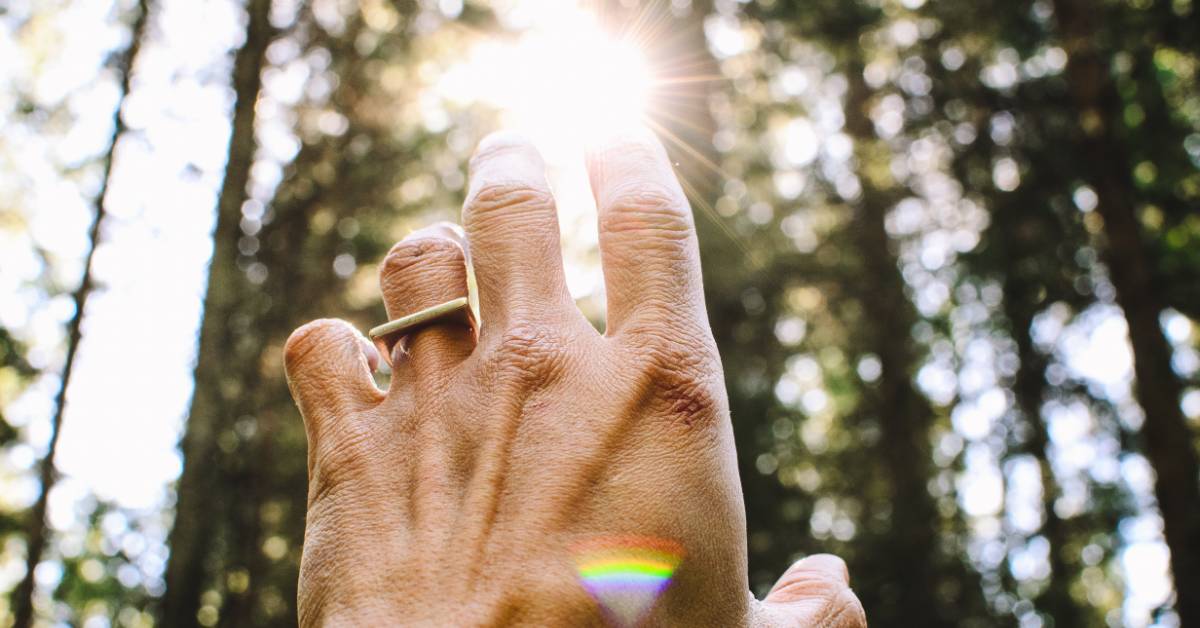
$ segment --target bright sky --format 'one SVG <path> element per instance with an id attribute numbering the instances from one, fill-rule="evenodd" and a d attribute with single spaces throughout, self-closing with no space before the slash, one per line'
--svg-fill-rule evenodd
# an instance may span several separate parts
<path id="1" fill-rule="evenodd" d="M 229 128 L 228 50 L 240 40 L 238 1 L 162 0 L 138 67 L 137 81 L 125 115 L 136 132 L 121 144 L 108 208 L 111 214 L 96 260 L 96 276 L 104 287 L 90 302 L 57 463 L 66 476 L 52 494 L 50 518 L 68 552 L 83 527 L 78 515 L 92 494 L 146 515 L 139 524 L 149 548 L 134 577 L 153 583 L 161 574 L 165 533 L 160 515 L 181 467 L 176 447 L 191 392 L 191 372 L 215 206 Z M 94 80 L 106 51 L 123 44 L 124 33 L 109 23 L 110 1 L 72 3 L 32 30 L 37 42 L 18 42 L 9 22 L 0 23 L 0 106 L 0 194 L 22 199 L 28 231 L 0 228 L 0 320 L 34 342 L 33 358 L 54 365 L 61 360 L 62 326 L 72 313 L 69 301 L 42 302 L 21 285 L 44 270 L 31 245 L 43 248 L 55 261 L 52 273 L 68 286 L 78 278 L 96 173 L 90 172 L 77 183 L 61 177 L 62 166 L 83 163 L 101 151 L 109 132 L 115 89 L 110 78 Z M 508 21 L 528 27 L 524 35 L 506 43 L 482 42 L 434 85 L 434 92 L 449 105 L 483 100 L 507 111 L 507 122 L 528 132 L 545 150 L 560 203 L 572 293 L 596 302 L 602 284 L 594 253 L 595 225 L 579 152 L 588 131 L 571 112 L 582 110 L 607 125 L 635 120 L 653 83 L 633 47 L 611 40 L 569 3 L 550 0 L 512 0 Z M 998 534 L 1004 487 L 995 455 L 983 442 L 1011 403 L 999 386 L 994 347 L 981 342 L 970 345 L 960 366 L 932 358 L 917 380 L 932 399 L 957 394 L 964 400 L 953 416 L 958 448 L 966 448 L 968 467 L 959 480 L 963 505 L 984 541 Z M 1122 420 L 1134 427 L 1140 419 L 1130 394 L 1131 360 L 1124 322 L 1115 306 L 1097 306 L 1072 319 L 1052 307 L 1036 321 L 1035 335 L 1073 375 L 1084 378 L 1122 410 Z M 1122 475 L 1148 507 L 1152 474 L 1140 455 L 1117 459 L 1085 406 L 1046 406 L 1068 511 L 1084 497 L 1069 477 Z M 1125 618 L 1130 626 L 1148 625 L 1149 613 L 1169 592 L 1159 517 L 1145 513 L 1121 528 L 1127 544 L 1120 561 L 1129 582 Z M 844 134 L 820 117 L 789 120 L 777 137 L 779 161 L 793 168 L 849 152 Z M 48 376 L 6 409 L 10 422 L 29 425 L 30 446 L 15 448 L 3 463 L 10 468 L 29 468 L 45 447 L 55 379 Z M 65 103 L 75 117 L 73 126 L 39 134 L 7 120 L 14 84 L 28 87 L 41 104 Z M 1040 513 L 1037 476 L 1019 459 L 1010 470 L 1009 518 L 1016 529 L 1034 530 Z M 827 407 L 819 376 L 801 360 L 776 391 L 815 412 Z M 1197 332 L 1186 318 L 1173 315 L 1166 320 L 1181 372 L 1195 372 L 1200 361 L 1189 347 Z M 734 21 L 716 19 L 708 26 L 719 54 L 732 57 L 749 45 Z M 283 110 L 299 94 L 303 76 L 269 81 L 260 111 Z M 270 159 L 286 160 L 290 130 L 281 120 L 266 119 L 260 131 Z M 978 235 L 969 229 L 965 235 L 923 236 L 917 256 L 926 262 L 944 258 L 956 243 Z M 1014 570 L 1034 575 L 1046 562 L 1035 543 L 1015 559 Z M 29 501 L 33 487 L 28 483 L 4 486 L 4 500 Z M 780 89 L 804 92 L 809 81 L 803 74 L 783 74 Z M 937 285 L 917 290 L 918 304 L 941 302 Z M 8 564 L 0 566 L 0 589 L 21 575 Z M 1184 399 L 1191 415 L 1200 414 L 1200 392 Z M 43 586 L 52 586 L 60 575 L 52 569 L 38 575 Z M 540 86 L 514 92 L 512 83 Z M 442 2 L 449 14 L 462 4 Z M 859 373 L 871 373 L 872 364 L 859 364 Z"/>

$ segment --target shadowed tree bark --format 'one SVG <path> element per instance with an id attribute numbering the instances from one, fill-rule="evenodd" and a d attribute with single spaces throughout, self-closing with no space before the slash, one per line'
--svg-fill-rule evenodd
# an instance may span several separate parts
<path id="1" fill-rule="evenodd" d="M 1200 251 L 1200 247 L 1172 246 L 1165 231 L 1183 226 L 1188 219 L 1196 217 L 1197 192 L 1184 192 L 1186 181 L 1196 173 L 1197 169 L 1180 138 L 1186 138 L 1192 131 L 1192 127 L 1169 103 L 1155 58 L 1158 47 L 1143 42 L 1133 50 L 1129 79 L 1136 84 L 1138 105 L 1144 112 L 1144 119 L 1135 131 L 1138 140 L 1130 143 L 1130 162 L 1151 161 L 1159 171 L 1155 184 L 1148 189 L 1139 190 L 1145 202 L 1156 205 L 1164 211 L 1164 232 L 1151 237 L 1151 258 L 1158 273 L 1154 287 L 1163 295 L 1163 303 L 1196 320 L 1200 320 L 1200 263 L 1200 253 L 1189 255 L 1180 253 L 1189 249 Z M 1168 21 L 1167 28 L 1177 24 L 1173 21 Z M 1200 19 L 1196 19 L 1196 26 L 1200 28 Z"/>
<path id="2" fill-rule="evenodd" d="M 245 295 L 247 282 L 237 262 L 240 225 L 255 149 L 255 108 L 261 88 L 261 74 L 265 61 L 265 52 L 275 33 L 269 22 L 271 0 L 248 0 L 245 41 L 235 56 L 232 81 L 235 98 L 231 133 L 223 183 L 218 197 L 217 218 L 195 377 L 195 388 L 182 443 L 184 468 L 178 483 L 175 522 L 169 538 L 170 553 L 166 573 L 166 588 L 159 616 L 164 624 L 172 626 L 195 626 L 215 544 L 214 527 L 217 510 L 230 507 L 229 497 L 215 490 L 218 486 L 217 434 L 230 429 L 238 417 L 227 408 L 243 391 L 223 387 L 223 372 L 236 358 L 236 327 L 228 317 Z"/>
<path id="3" fill-rule="evenodd" d="M 1054 0 L 1059 31 L 1069 56 L 1067 75 L 1070 92 L 1078 110 L 1082 138 L 1077 149 L 1082 158 L 1088 182 L 1099 196 L 1096 210 L 1103 219 L 1106 242 L 1103 252 L 1116 294 L 1128 324 L 1134 359 L 1136 396 L 1146 416 L 1141 432 L 1147 457 L 1156 473 L 1155 492 L 1164 523 L 1164 533 L 1170 552 L 1176 595 L 1175 607 L 1184 626 L 1200 625 L 1200 469 L 1192 435 L 1180 406 L 1181 382 L 1171 365 L 1172 350 L 1159 322 L 1165 306 L 1160 291 L 1155 289 L 1156 273 L 1142 237 L 1137 215 L 1138 193 L 1133 184 L 1131 159 L 1116 129 L 1122 119 L 1122 102 L 1113 80 L 1109 63 L 1100 52 L 1096 22 L 1102 8 L 1091 0 Z"/>
<path id="4" fill-rule="evenodd" d="M 1050 445 L 1047 426 L 1042 415 L 1042 405 L 1045 401 L 1047 386 L 1046 376 L 1047 358 L 1034 345 L 1030 330 L 1037 310 L 1036 283 L 1019 279 L 1010 274 L 1004 288 L 1004 307 L 1011 337 L 1017 346 L 1019 365 L 1012 387 L 1020 412 L 1028 427 L 1027 451 L 1037 460 L 1041 476 L 1043 520 L 1040 531 L 1050 545 L 1049 558 L 1051 573 L 1047 588 L 1039 597 L 1039 606 L 1054 618 L 1057 626 L 1070 627 L 1086 625 L 1079 607 L 1070 594 L 1073 570 L 1065 558 L 1068 542 L 1068 531 L 1065 523 L 1055 510 L 1055 503 L 1062 493 L 1050 461 Z"/>
<path id="5" fill-rule="evenodd" d="M 71 380 L 77 352 L 82 335 L 81 327 L 89 297 L 94 290 L 93 260 L 107 215 L 105 203 L 111 180 L 116 146 L 127 130 L 122 111 L 131 87 L 132 73 L 145 32 L 150 8 L 150 0 L 141 0 L 134 6 L 129 45 L 119 56 L 115 65 L 118 83 L 118 98 L 113 117 L 113 128 L 106 152 L 102 158 L 101 184 L 93 203 L 95 213 L 88 235 L 89 247 L 83 263 L 83 275 L 77 288 L 72 294 L 74 312 L 67 325 L 67 343 L 65 360 L 60 379 L 60 387 L 55 397 L 49 444 L 46 455 L 38 462 L 39 494 L 29 513 L 28 530 L 26 534 L 26 573 L 13 592 L 14 627 L 23 628 L 32 625 L 34 614 L 35 570 L 42 560 L 48 541 L 46 514 L 49 494 L 57 480 L 55 458 L 66 407 L 66 397 Z"/>
<path id="6" fill-rule="evenodd" d="M 864 391 L 864 403 L 878 418 L 882 433 L 879 452 L 891 490 L 890 532 L 891 550 L 896 554 L 885 563 L 895 569 L 885 577 L 894 599 L 887 599 L 889 617 L 915 625 L 933 627 L 955 625 L 945 613 L 950 605 L 938 599 L 941 550 L 937 541 L 939 514 L 927 487 L 932 474 L 929 438 L 933 413 L 923 395 L 915 389 L 912 379 L 918 365 L 910 331 L 917 316 L 906 294 L 893 245 L 885 225 L 887 211 L 898 199 L 893 191 L 878 189 L 863 176 L 861 197 L 852 203 L 851 232 L 863 266 L 859 293 L 865 322 L 863 345 L 879 356 L 881 371 L 876 389 Z M 861 163 L 868 159 L 868 146 L 877 140 L 867 109 L 870 91 L 863 78 L 863 67 L 860 61 L 848 63 L 845 72 L 849 84 L 845 102 L 846 130 L 856 142 L 855 156 Z"/>
<path id="7" fill-rule="evenodd" d="M 1073 534 L 1081 534 L 1060 517 L 1054 506 L 1063 491 L 1054 472 L 1048 426 L 1042 412 L 1052 388 L 1046 378 L 1050 358 L 1036 347 L 1031 333 L 1035 316 L 1051 302 L 1076 301 L 1080 298 L 1071 284 L 1088 272 L 1059 257 L 1062 242 L 1083 239 L 1085 235 L 1068 231 L 1053 207 L 1049 206 L 1041 190 L 1058 185 L 1061 175 L 1061 163 L 1036 149 L 1036 145 L 1054 132 L 1030 105 L 1027 118 L 1021 119 L 1023 147 L 1030 150 L 1020 156 L 1031 161 L 1030 171 L 1019 190 L 1000 194 L 990 183 L 991 193 L 996 195 L 987 245 L 969 263 L 1003 284 L 1003 320 L 998 325 L 1016 346 L 1018 367 L 1009 384 L 1022 425 L 1018 425 L 1015 433 L 1024 435 L 1023 442 L 1013 448 L 1008 455 L 1029 454 L 1038 464 L 1042 493 L 1042 523 L 1034 534 L 1043 536 L 1050 546 L 1048 557 L 1051 571 L 1047 585 L 1034 599 L 1037 608 L 1063 628 L 1098 625 L 1102 618 L 1076 601 L 1069 592 L 1077 574 L 1077 561 L 1070 558 Z M 988 134 L 978 139 L 973 149 L 978 155 L 991 155 L 999 148 Z M 1000 103 L 983 96 L 980 103 L 987 111 L 1013 106 L 1011 102 Z M 1026 92 L 1015 97 L 1041 100 L 1047 108 L 1062 105 Z"/>

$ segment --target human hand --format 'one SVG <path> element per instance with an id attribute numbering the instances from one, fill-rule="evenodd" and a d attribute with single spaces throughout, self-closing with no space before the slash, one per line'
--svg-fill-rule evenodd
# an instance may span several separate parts
<path id="1" fill-rule="evenodd" d="M 764 602 L 755 601 L 747 589 L 744 509 L 721 366 L 705 312 L 697 242 L 690 209 L 662 147 L 648 130 L 614 139 L 589 155 L 589 172 L 599 211 L 600 243 L 608 300 L 607 332 L 599 335 L 577 309 L 565 286 L 554 201 L 537 150 L 517 137 L 503 133 L 484 140 L 473 159 L 464 219 L 465 239 L 446 225 L 416 232 L 394 247 L 381 266 L 380 282 L 389 317 L 394 319 L 467 295 L 466 250 L 476 274 L 481 326 L 468 319 L 438 320 L 407 335 L 392 351 L 393 380 L 386 394 L 371 379 L 379 356 L 360 334 L 343 321 L 320 320 L 298 329 L 285 346 L 288 380 L 305 420 L 309 443 L 308 511 L 299 588 L 300 625 L 603 625 L 603 617 L 615 625 L 864 627 L 865 621 L 840 559 L 815 555 L 792 566 Z M 614 585 L 583 564 L 597 557 L 657 565 L 654 577 Z"/>

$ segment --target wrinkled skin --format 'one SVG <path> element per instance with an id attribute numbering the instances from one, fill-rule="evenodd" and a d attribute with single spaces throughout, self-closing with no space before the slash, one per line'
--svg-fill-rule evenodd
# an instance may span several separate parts
<path id="1" fill-rule="evenodd" d="M 754 599 L 747 588 L 744 506 L 720 361 L 707 321 L 693 217 L 663 148 L 650 132 L 641 129 L 592 149 L 588 165 L 599 212 L 602 260 L 608 299 L 608 329 L 602 336 L 581 316 L 565 286 L 554 201 L 537 151 L 521 138 L 504 133 L 484 140 L 473 159 L 463 222 L 465 237 L 445 224 L 416 232 L 394 247 L 381 266 L 381 288 L 392 319 L 465 295 L 467 250 L 477 279 L 481 325 L 447 319 L 407 335 L 392 351 L 393 380 L 386 394 L 376 387 L 371 375 L 380 357 L 358 332 L 342 321 L 320 320 L 298 329 L 285 345 L 286 373 L 305 420 L 309 442 L 309 498 L 299 594 L 301 626 L 463 625 L 600 626 L 606 619 L 575 575 L 571 546 L 590 539 L 623 534 L 671 540 L 687 552 L 673 580 L 641 625 L 702 626 L 866 626 L 841 560 L 817 555 L 793 565 L 763 602 Z"/>

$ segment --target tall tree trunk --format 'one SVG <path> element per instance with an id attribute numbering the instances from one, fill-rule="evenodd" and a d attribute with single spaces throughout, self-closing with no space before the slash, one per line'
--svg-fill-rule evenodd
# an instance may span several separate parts
<path id="1" fill-rule="evenodd" d="M 918 360 L 910 335 L 916 314 L 907 296 L 892 241 L 885 228 L 886 213 L 895 200 L 888 190 L 878 189 L 862 175 L 862 194 L 854 204 L 851 228 L 857 255 L 863 260 L 860 297 L 867 326 L 863 331 L 865 345 L 880 358 L 881 373 L 876 390 L 864 390 L 865 401 L 878 415 L 881 429 L 880 454 L 892 498 L 890 544 L 896 554 L 884 563 L 895 571 L 886 578 L 895 597 L 886 601 L 891 620 L 915 626 L 937 627 L 954 625 L 947 615 L 947 605 L 938 601 L 942 552 L 938 544 L 939 514 L 927 487 L 932 474 L 929 438 L 933 411 L 912 383 Z M 849 84 L 845 105 L 846 131 L 855 139 L 860 174 L 868 157 L 866 147 L 877 140 L 867 109 L 870 94 L 860 62 L 851 62 L 845 70 Z"/>
<path id="2" fill-rule="evenodd" d="M 215 492 L 220 466 L 216 441 L 220 434 L 230 429 L 238 417 L 229 414 L 227 404 L 241 392 L 223 388 L 223 372 L 237 339 L 229 315 L 244 296 L 245 276 L 236 263 L 243 203 L 247 200 L 247 186 L 256 147 L 255 130 L 255 107 L 261 88 L 261 74 L 265 61 L 265 52 L 274 35 L 269 19 L 271 0 L 248 0 L 245 41 L 235 56 L 233 72 L 234 105 L 233 120 L 223 183 L 219 194 L 211 264 L 200 337 L 193 398 L 182 443 L 184 468 L 178 484 L 175 522 L 169 538 L 170 553 L 166 573 L 166 589 L 160 614 L 164 625 L 179 626 L 195 625 L 210 565 L 209 556 L 215 545 L 214 510 L 230 507 L 229 496 Z"/>
<path id="3" fill-rule="evenodd" d="M 235 315 L 254 319 L 246 331 L 255 335 L 242 343 L 244 350 L 234 371 L 221 374 L 226 383 L 232 378 L 257 383 L 252 390 L 245 390 L 228 406 L 230 415 L 253 423 L 253 435 L 243 436 L 237 447 L 223 453 L 217 490 L 234 498 L 219 519 L 225 543 L 215 573 L 237 574 L 233 578 L 242 580 L 242 586 L 227 586 L 220 611 L 218 627 L 262 626 L 268 623 L 260 607 L 261 594 L 270 584 L 270 565 L 261 548 L 266 535 L 261 507 L 287 490 L 278 483 L 275 440 L 283 428 L 281 414 L 298 425 L 299 420 L 289 415 L 295 411 L 278 365 L 263 368 L 264 355 L 273 344 L 282 343 L 288 332 L 314 316 L 319 304 L 340 290 L 327 262 L 333 255 L 310 245 L 313 214 L 322 206 L 335 204 L 334 192 L 346 186 L 346 171 L 354 167 L 344 159 L 329 185 L 310 186 L 310 192 L 297 198 L 290 193 L 309 181 L 314 168 L 334 162 L 345 149 L 343 137 L 304 145 L 271 203 L 278 216 L 258 234 L 263 248 L 254 259 L 268 268 L 271 277 L 258 288 L 260 295 L 241 304 Z M 286 625 L 296 622 L 295 613 L 269 619 L 270 625 Z M 345 83 L 357 85 L 355 72 L 350 71 L 340 74 Z M 352 41 L 357 30 L 352 24 L 346 39 Z M 303 503 L 303 494 L 285 495 Z M 281 413 L 280 400 L 287 401 Z M 289 450 L 285 455 L 303 455 Z"/>
<path id="4" fill-rule="evenodd" d="M 1171 367 L 1172 351 L 1158 320 L 1164 308 L 1163 296 L 1155 289 L 1156 271 L 1144 245 L 1136 214 L 1137 194 L 1131 178 L 1131 162 L 1115 127 L 1123 120 L 1121 102 L 1110 72 L 1109 64 L 1096 47 L 1098 32 L 1095 22 L 1102 7 L 1091 0 L 1054 0 L 1060 33 L 1069 55 L 1066 78 L 1079 115 L 1082 137 L 1078 152 L 1083 157 L 1088 181 L 1098 194 L 1097 211 L 1103 219 L 1107 244 L 1102 252 L 1128 325 L 1134 356 L 1137 398 L 1146 416 L 1142 430 L 1147 457 L 1156 473 L 1155 490 L 1170 554 L 1176 594 L 1176 609 L 1184 626 L 1200 626 L 1200 467 L 1192 433 L 1180 408 L 1181 381 Z"/>
<path id="5" fill-rule="evenodd" d="M 1191 126 L 1180 117 L 1169 101 L 1155 58 L 1157 45 L 1146 43 L 1133 52 L 1129 79 L 1136 84 L 1137 103 L 1143 109 L 1145 118 L 1136 131 L 1141 152 L 1131 156 L 1131 160 L 1152 159 L 1158 170 L 1158 180 L 1151 193 L 1144 195 L 1146 202 L 1159 206 L 1166 215 L 1164 231 L 1176 226 L 1196 212 L 1194 200 L 1179 193 L 1178 189 L 1195 170 L 1195 165 L 1180 139 L 1191 134 Z M 1160 242 L 1151 256 L 1158 272 L 1157 285 L 1162 292 L 1162 303 L 1194 319 L 1200 319 L 1200 264 L 1188 263 L 1186 255 L 1172 254 L 1169 247 Z M 1200 11 L 1192 11 L 1199 17 Z"/>
<path id="6" fill-rule="evenodd" d="M 83 263 L 83 274 L 79 285 L 72 295 L 74 312 L 67 326 L 67 341 L 65 361 L 62 369 L 60 387 L 55 398 L 48 449 L 38 466 L 40 492 L 29 514 L 28 530 L 26 536 L 26 572 L 13 594 L 14 624 L 15 628 L 25 628 L 31 625 L 34 617 L 35 569 L 40 564 L 48 542 L 48 526 L 45 520 L 49 494 L 58 478 L 54 461 L 65 415 L 66 398 L 81 337 L 81 326 L 89 298 L 94 288 L 92 269 L 93 260 L 107 215 L 105 201 L 111 182 L 116 146 L 128 129 L 121 114 L 130 89 L 133 68 L 144 37 L 150 6 L 149 0 L 139 0 L 134 9 L 129 44 L 117 60 L 118 99 L 113 115 L 113 128 L 107 150 L 102 159 L 101 186 L 93 201 L 95 212 L 89 231 L 89 247 Z"/>
<path id="7" fill-rule="evenodd" d="M 1039 286 L 1028 278 L 1015 277 L 1011 268 L 1004 288 L 1004 307 L 1011 337 L 1017 346 L 1019 365 L 1012 387 L 1019 408 L 1029 431 L 1028 451 L 1037 461 L 1041 477 L 1043 521 L 1039 531 L 1050 545 L 1049 558 L 1051 573 L 1047 589 L 1039 596 L 1038 607 L 1054 619 L 1056 626 L 1073 627 L 1085 625 L 1083 611 L 1069 593 L 1073 570 L 1065 557 L 1067 553 L 1068 531 L 1065 523 L 1058 515 L 1054 506 L 1061 493 L 1050 459 L 1050 446 L 1047 427 L 1041 412 L 1047 389 L 1046 371 L 1047 359 L 1034 345 L 1031 335 L 1031 327 L 1037 310 L 1036 293 Z M 1014 266 L 1019 266 L 1019 258 L 1014 261 Z M 1010 233 L 1009 238 L 1019 237 Z"/>

